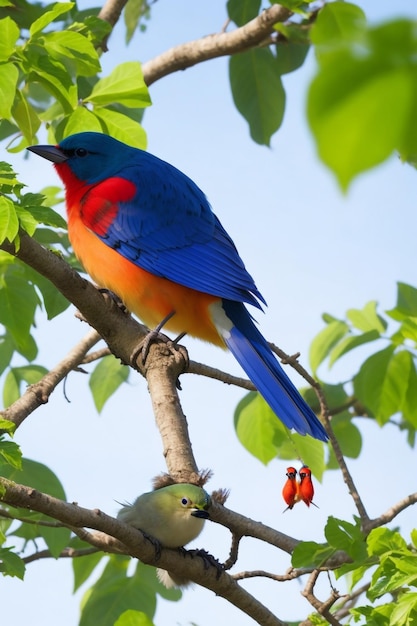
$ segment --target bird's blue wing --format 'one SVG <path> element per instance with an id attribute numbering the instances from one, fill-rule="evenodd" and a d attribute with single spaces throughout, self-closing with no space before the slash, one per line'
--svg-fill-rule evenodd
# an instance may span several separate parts
<path id="1" fill-rule="evenodd" d="M 123 176 L 137 187 L 137 195 L 128 202 L 119 202 L 117 213 L 103 236 L 98 235 L 105 243 L 142 268 L 154 274 L 199 291 L 220 297 L 249 303 L 260 308 L 258 300 L 265 303 L 252 278 L 245 268 L 233 242 L 214 214 L 206 197 L 194 182 L 174 167 L 147 153 L 141 153 L 136 161 L 123 169 Z"/>

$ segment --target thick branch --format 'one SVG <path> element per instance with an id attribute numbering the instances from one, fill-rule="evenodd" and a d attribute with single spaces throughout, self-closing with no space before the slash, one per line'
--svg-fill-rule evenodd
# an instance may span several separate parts
<path id="1" fill-rule="evenodd" d="M 185 350 L 180 347 L 166 344 L 166 354 L 163 354 L 163 347 L 160 345 L 154 360 L 152 348 L 146 362 L 146 376 L 156 422 L 164 445 L 164 453 L 169 473 L 176 482 L 189 482 L 198 484 L 199 480 L 198 468 L 193 455 L 186 418 L 182 410 L 178 394 L 178 378 L 188 363 L 188 358 Z"/>
<path id="2" fill-rule="evenodd" d="M 108 22 L 113 28 L 120 18 L 122 12 L 128 0 L 106 0 L 106 1 L 98 14 L 98 17 Z"/>
<path id="3" fill-rule="evenodd" d="M 174 550 L 162 549 L 160 555 L 156 556 L 154 547 L 141 532 L 97 510 L 92 511 L 73 504 L 69 504 L 27 487 L 12 482 L 0 477 L 0 484 L 4 489 L 4 493 L 0 499 L 13 506 L 32 509 L 58 519 L 67 526 L 83 528 L 84 526 L 97 530 L 118 540 L 126 549 L 127 553 L 145 563 L 167 569 L 180 577 L 184 576 L 220 595 L 251 617 L 256 622 L 265 626 L 284 626 L 284 623 L 275 616 L 256 599 L 239 586 L 237 582 L 225 572 L 219 577 L 216 567 L 210 566 L 199 557 L 194 557 L 188 552 L 184 556 Z M 106 550 L 106 541 L 103 537 L 101 549 Z M 100 534 L 94 543 L 96 547 L 100 540 Z"/>
<path id="4" fill-rule="evenodd" d="M 200 39 L 182 44 L 168 50 L 142 65 L 142 69 L 145 81 L 148 86 L 167 75 L 193 66 L 199 63 L 218 57 L 231 55 L 251 49 L 261 44 L 274 31 L 273 26 L 278 22 L 282 22 L 288 19 L 292 13 L 286 8 L 276 4 L 264 11 L 258 16 L 243 26 L 232 31 L 209 35 Z"/>

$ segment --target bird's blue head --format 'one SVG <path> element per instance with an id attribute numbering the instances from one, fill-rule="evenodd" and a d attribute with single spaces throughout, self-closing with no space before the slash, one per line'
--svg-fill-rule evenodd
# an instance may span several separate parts
<path id="1" fill-rule="evenodd" d="M 58 171 L 62 164 L 69 168 L 78 179 L 89 184 L 93 184 L 117 175 L 119 171 L 131 163 L 142 151 L 127 145 L 107 135 L 95 132 L 83 132 L 66 137 L 58 146 L 43 145 L 28 147 L 29 150 L 53 162 L 58 166 Z"/>

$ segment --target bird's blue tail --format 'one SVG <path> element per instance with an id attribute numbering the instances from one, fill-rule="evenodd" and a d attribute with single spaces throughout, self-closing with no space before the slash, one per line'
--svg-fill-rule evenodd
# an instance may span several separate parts
<path id="1" fill-rule="evenodd" d="M 265 339 L 256 327 L 249 313 L 242 303 L 228 300 L 222 300 L 222 308 L 233 325 L 230 330 L 226 329 L 222 334 L 226 344 L 257 389 L 272 409 L 285 425 L 303 435 L 308 434 L 319 440 L 327 441 L 328 437 L 325 429 L 312 410 L 301 396 L 278 362 Z"/>

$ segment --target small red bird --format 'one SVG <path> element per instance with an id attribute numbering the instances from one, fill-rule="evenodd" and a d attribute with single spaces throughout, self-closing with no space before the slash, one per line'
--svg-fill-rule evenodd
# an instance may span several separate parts
<path id="1" fill-rule="evenodd" d="M 284 500 L 288 506 L 284 511 L 284 512 L 289 509 L 292 509 L 294 505 L 299 501 L 299 484 L 296 479 L 297 475 L 297 470 L 293 467 L 288 467 L 286 475 L 287 479 L 282 490 L 282 495 Z"/>
<path id="2" fill-rule="evenodd" d="M 303 501 L 308 507 L 312 504 L 316 506 L 312 500 L 314 496 L 314 488 L 311 476 L 311 471 L 308 466 L 303 465 L 299 472 L 300 481 L 297 481 L 297 470 L 293 467 L 288 467 L 286 475 L 287 479 L 282 490 L 282 495 L 284 500 L 288 506 L 283 512 L 293 508 L 296 503 Z"/>
<path id="3" fill-rule="evenodd" d="M 299 487 L 299 499 L 303 501 L 308 507 L 312 504 L 317 507 L 314 502 L 312 502 L 314 495 L 314 488 L 311 477 L 311 471 L 308 466 L 303 465 L 299 472 L 300 480 Z"/>

